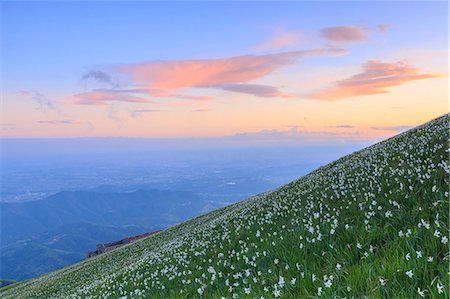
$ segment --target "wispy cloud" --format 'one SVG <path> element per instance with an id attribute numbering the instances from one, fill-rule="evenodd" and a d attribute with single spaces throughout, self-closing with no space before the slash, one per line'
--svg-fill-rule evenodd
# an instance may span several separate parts
<path id="1" fill-rule="evenodd" d="M 0 126 L 2 131 L 8 132 L 9 131 L 14 131 L 16 129 L 15 126 L 15 125 L 8 123 L 1 123 Z"/>
<path id="2" fill-rule="evenodd" d="M 22 96 L 31 98 L 38 106 L 37 109 L 46 111 L 48 110 L 52 110 L 61 114 L 61 112 L 55 100 L 52 99 L 39 92 L 35 91 L 32 91 L 22 90 L 17 92 L 18 94 Z"/>
<path id="3" fill-rule="evenodd" d="M 368 31 L 367 27 L 357 26 L 338 26 L 334 27 L 329 27 L 321 29 L 321 34 L 323 38 L 330 41 L 340 43 L 346 43 L 350 42 L 353 43 L 358 42 L 362 42 L 368 40 L 368 36 L 367 35 Z"/>
<path id="4" fill-rule="evenodd" d="M 121 129 L 123 126 L 122 120 L 120 116 L 118 111 L 114 105 L 109 105 L 107 111 L 107 115 L 109 119 L 113 121 L 116 125 L 118 129 Z"/>
<path id="5" fill-rule="evenodd" d="M 259 97 L 279 97 L 286 98 L 293 96 L 281 91 L 276 87 L 272 86 L 256 84 L 226 84 L 221 86 L 221 89 L 234 92 L 250 94 Z"/>
<path id="6" fill-rule="evenodd" d="M 130 116 L 134 118 L 138 118 L 142 116 L 144 114 L 150 113 L 154 113 L 163 112 L 167 110 L 150 109 L 138 109 L 130 111 Z"/>
<path id="7" fill-rule="evenodd" d="M 301 36 L 299 32 L 295 32 L 279 31 L 273 37 L 257 46 L 256 49 L 260 51 L 283 48 L 286 47 L 298 44 L 301 40 Z"/>
<path id="8" fill-rule="evenodd" d="M 130 94 L 128 95 L 138 94 L 155 97 L 164 96 L 164 97 L 177 98 L 198 101 L 209 101 L 215 98 L 212 96 L 197 95 L 179 94 L 176 93 L 172 94 L 161 94 L 161 91 L 155 89 L 149 88 L 127 88 L 123 89 L 93 89 L 93 92 L 96 92 L 112 94 Z"/>
<path id="9" fill-rule="evenodd" d="M 356 126 L 350 125 L 335 125 L 337 126 L 332 126 L 333 128 L 344 129 L 354 128 Z"/>
<path id="10" fill-rule="evenodd" d="M 78 124 L 80 123 L 78 121 L 68 120 L 41 120 L 36 122 L 42 124 L 59 125 Z"/>
<path id="11" fill-rule="evenodd" d="M 366 41 L 369 39 L 369 34 L 374 31 L 377 31 L 381 33 L 384 33 L 388 31 L 391 25 L 384 24 L 380 24 L 375 27 L 363 26 L 355 26 L 351 25 L 347 26 L 343 26 L 327 27 L 320 30 L 321 36 L 328 41 L 339 44 L 344 43 L 358 43 Z"/>
<path id="12" fill-rule="evenodd" d="M 372 60 L 365 63 L 362 67 L 362 72 L 346 79 L 335 82 L 333 86 L 306 96 L 310 98 L 322 100 L 336 100 L 348 98 L 350 97 L 388 93 L 388 88 L 400 85 L 412 81 L 439 77 L 442 75 L 436 74 L 421 73 L 419 69 L 404 62 L 385 63 L 376 60 Z"/>
<path id="13" fill-rule="evenodd" d="M 23 96 L 32 96 L 33 94 L 32 92 L 24 90 L 21 90 L 16 93 Z"/>
<path id="14" fill-rule="evenodd" d="M 384 33 L 388 31 L 392 26 L 388 24 L 381 24 L 377 26 L 377 30 L 381 33 Z"/>
<path id="15" fill-rule="evenodd" d="M 197 112 L 204 113 L 209 112 L 209 109 L 196 109 L 191 111 L 192 112 Z"/>
<path id="16" fill-rule="evenodd" d="M 132 95 L 126 94 L 117 93 L 108 91 L 93 91 L 91 92 L 87 92 L 74 95 L 69 97 L 69 98 L 73 103 L 81 105 L 85 105 L 104 106 L 108 105 L 112 102 L 120 102 L 143 103 L 150 103 L 150 100 Z"/>
<path id="17" fill-rule="evenodd" d="M 105 72 L 97 70 L 93 70 L 86 73 L 81 77 L 81 80 L 84 81 L 93 80 L 98 83 L 102 83 L 110 86 L 114 88 L 118 87 L 119 85 L 118 83 L 114 82 L 109 74 Z"/>
<path id="18" fill-rule="evenodd" d="M 383 131 L 387 131 L 402 132 L 406 131 L 414 127 L 415 126 L 386 126 L 382 127 L 370 127 L 370 129 L 374 130 Z"/>
<path id="19" fill-rule="evenodd" d="M 173 97 L 190 100 L 199 101 L 209 101 L 215 98 L 211 96 L 198 96 L 194 95 L 178 94 L 172 94 L 171 97 Z"/>
<path id="20" fill-rule="evenodd" d="M 360 140 L 366 138 L 357 131 L 336 132 L 324 130 L 302 130 L 298 128 L 292 128 L 288 130 L 263 130 L 255 132 L 251 132 L 239 133 L 234 135 L 228 136 L 229 139 L 234 140 L 240 140 L 244 141 L 249 140 L 264 142 L 309 142 L 311 141 L 318 142 L 322 141 L 327 142 L 334 141 L 332 142 L 350 140 Z"/>

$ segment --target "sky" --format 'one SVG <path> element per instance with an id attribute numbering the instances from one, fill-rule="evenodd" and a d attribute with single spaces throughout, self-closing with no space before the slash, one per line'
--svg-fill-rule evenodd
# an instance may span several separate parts
<path id="1" fill-rule="evenodd" d="M 381 139 L 428 121 L 448 112 L 448 2 L 394 2 L 390 1 L 248 2 L 126 2 L 119 1 L 31 2 L 3 1 L 1 5 L 2 53 L 2 118 L 0 122 L 2 138 L 138 137 L 147 138 L 212 138 L 224 137 L 234 140 L 299 140 L 306 143 L 334 141 Z"/>

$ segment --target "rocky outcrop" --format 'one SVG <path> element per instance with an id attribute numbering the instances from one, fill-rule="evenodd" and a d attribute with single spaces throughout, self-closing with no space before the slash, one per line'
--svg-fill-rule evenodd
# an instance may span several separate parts
<path id="1" fill-rule="evenodd" d="M 87 258 L 93 257 L 104 253 L 120 247 L 124 245 L 132 243 L 152 235 L 159 233 L 161 231 L 156 231 L 154 232 L 150 232 L 140 235 L 133 236 L 125 238 L 121 240 L 109 243 L 105 243 L 99 244 L 96 245 L 96 250 L 88 253 Z"/>

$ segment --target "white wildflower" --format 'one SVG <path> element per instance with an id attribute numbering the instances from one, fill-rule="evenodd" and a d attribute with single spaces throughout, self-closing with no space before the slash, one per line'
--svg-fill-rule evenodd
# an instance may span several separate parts
<path id="1" fill-rule="evenodd" d="M 318 287 L 317 292 L 318 296 L 321 296 L 322 294 L 322 287 Z"/>
<path id="2" fill-rule="evenodd" d="M 438 293 L 441 294 L 443 293 L 444 286 L 439 282 L 437 284 Z"/>
<path id="3" fill-rule="evenodd" d="M 425 291 L 420 289 L 420 288 L 419 286 L 418 290 L 417 290 L 419 295 L 423 298 L 425 297 L 424 291 L 425 293 Z"/>
<path id="4" fill-rule="evenodd" d="M 405 273 L 409 278 L 410 278 L 414 277 L 412 276 L 414 275 L 412 270 L 410 270 Z"/>

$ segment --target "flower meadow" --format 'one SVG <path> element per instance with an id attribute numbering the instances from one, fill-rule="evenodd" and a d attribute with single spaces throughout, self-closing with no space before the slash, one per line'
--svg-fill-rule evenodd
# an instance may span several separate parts
<path id="1" fill-rule="evenodd" d="M 449 298 L 449 146 L 449 116 L 445 115 L 426 124 L 340 159 L 282 187 L 196 218 L 135 243 L 32 280 L 16 284 L 0 290 L 1 298 L 264 298 Z"/>

